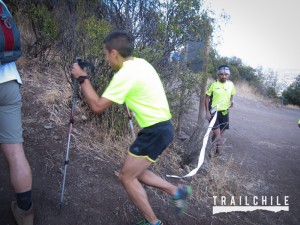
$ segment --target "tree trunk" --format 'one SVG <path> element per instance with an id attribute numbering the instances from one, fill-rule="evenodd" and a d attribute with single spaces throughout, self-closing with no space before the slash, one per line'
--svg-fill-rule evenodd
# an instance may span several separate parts
<path id="1" fill-rule="evenodd" d="M 198 120 L 197 124 L 198 124 L 191 137 L 188 144 L 188 148 L 185 152 L 182 159 L 182 163 L 183 165 L 187 165 L 195 162 L 198 158 L 202 146 L 203 140 L 206 130 L 204 126 L 205 122 L 205 104 L 204 106 L 205 99 L 205 95 L 207 82 L 208 66 L 209 61 L 210 41 L 210 35 L 207 35 L 205 42 L 204 61 L 203 69 L 204 75 L 201 82 L 200 87 L 199 93 L 200 95 L 199 103 Z"/>
<path id="2" fill-rule="evenodd" d="M 198 120 L 198 124 L 200 124 L 204 121 L 205 117 L 205 96 L 207 81 L 208 68 L 209 60 L 210 42 L 210 35 L 207 35 L 205 42 L 204 60 L 203 69 L 204 75 L 202 79 L 202 81 L 200 85 L 200 89 L 199 93 L 200 95 L 199 103 Z"/>
<path id="3" fill-rule="evenodd" d="M 184 106 L 184 102 L 186 95 L 186 89 L 183 84 L 181 88 L 180 100 L 180 104 L 179 102 L 180 107 L 179 109 L 177 122 L 176 133 L 179 134 L 181 133 L 182 121 L 185 110 L 183 104 Z"/>
<path id="4" fill-rule="evenodd" d="M 204 123 L 204 119 L 201 123 L 198 123 L 198 124 L 189 140 L 188 144 L 187 149 L 184 153 L 181 164 L 184 165 L 188 165 L 196 162 L 199 156 L 202 145 L 204 135 L 205 135 Z"/>

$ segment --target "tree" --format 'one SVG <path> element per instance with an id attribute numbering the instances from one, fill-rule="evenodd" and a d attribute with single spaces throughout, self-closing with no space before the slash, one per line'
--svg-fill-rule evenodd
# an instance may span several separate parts
<path id="1" fill-rule="evenodd" d="M 276 99 L 277 98 L 282 86 L 283 85 L 279 83 L 278 78 L 278 74 L 274 71 L 270 69 L 269 70 L 265 72 L 263 78 L 262 76 L 262 80 L 264 85 L 264 91 L 266 95 L 270 98 Z"/>
<path id="2" fill-rule="evenodd" d="M 203 22 L 202 27 L 203 34 L 202 37 L 205 43 L 204 54 L 203 59 L 204 57 L 203 70 L 203 74 L 202 79 L 200 84 L 199 97 L 200 95 L 199 105 L 198 120 L 198 124 L 203 124 L 205 116 L 205 110 L 204 105 L 205 99 L 205 95 L 207 83 L 209 66 L 209 57 L 211 41 L 213 30 L 213 26 L 211 20 L 205 13 L 202 17 Z"/>
<path id="3" fill-rule="evenodd" d="M 205 123 L 205 107 L 204 107 L 206 87 L 207 85 L 207 80 L 209 76 L 208 71 L 209 71 L 210 55 L 210 47 L 211 43 L 210 41 L 212 37 L 213 29 L 213 25 L 212 21 L 207 14 L 202 14 L 202 24 L 201 28 L 202 28 L 201 36 L 204 43 L 204 50 L 202 54 L 199 58 L 203 58 L 203 63 L 198 92 L 199 101 L 198 116 L 197 125 L 189 141 L 187 149 L 183 155 L 182 160 L 182 164 L 189 164 L 194 162 L 196 158 L 195 156 L 198 155 L 201 149 L 202 143 L 206 128 L 204 125 Z"/>
<path id="4" fill-rule="evenodd" d="M 282 95 L 286 100 L 288 104 L 292 104 L 295 105 L 300 106 L 300 73 L 296 78 L 294 82 L 285 90 L 283 91 Z"/>

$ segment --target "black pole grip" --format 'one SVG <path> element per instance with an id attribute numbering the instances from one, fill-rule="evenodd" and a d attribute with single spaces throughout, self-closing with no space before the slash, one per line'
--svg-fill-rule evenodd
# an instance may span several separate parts
<path id="1" fill-rule="evenodd" d="M 79 89 L 78 80 L 74 78 L 73 79 L 73 96 L 72 97 L 74 101 L 78 98 L 79 92 L 78 93 Z"/>
<path id="2" fill-rule="evenodd" d="M 73 79 L 73 95 L 72 97 L 75 102 L 78 97 L 79 95 L 79 87 L 78 80 L 74 78 Z M 81 57 L 77 56 L 76 56 L 74 60 L 74 62 L 79 64 L 79 66 L 82 61 Z"/>
<path id="3" fill-rule="evenodd" d="M 82 65 L 82 58 L 78 56 L 76 56 L 74 61 L 79 64 L 80 67 L 83 68 L 81 65 Z"/>

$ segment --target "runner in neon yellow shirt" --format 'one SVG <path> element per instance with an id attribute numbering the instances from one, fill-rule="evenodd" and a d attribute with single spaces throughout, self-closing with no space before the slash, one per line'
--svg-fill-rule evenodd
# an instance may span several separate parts
<path id="1" fill-rule="evenodd" d="M 230 73 L 229 67 L 226 65 L 220 65 L 218 71 L 219 79 L 210 84 L 208 89 L 206 93 L 205 104 L 207 119 L 210 121 L 215 113 L 217 113 L 217 118 L 215 123 L 212 129 L 213 130 L 212 141 L 217 141 L 216 148 L 216 155 L 220 154 L 223 142 L 222 141 L 221 136 L 227 128 L 229 130 L 229 108 L 233 107 L 233 97 L 236 93 L 235 87 L 232 82 L 228 80 Z M 217 108 L 217 112 L 213 111 Z"/>
<path id="2" fill-rule="evenodd" d="M 209 97 L 210 96 L 213 94 L 213 96 L 211 104 L 211 108 L 213 108 L 217 106 L 218 104 L 218 111 L 225 111 L 229 109 L 227 108 L 230 108 L 233 102 L 232 101 L 232 96 L 236 94 L 235 88 L 232 82 L 228 80 L 225 82 L 224 83 L 219 80 L 212 83 L 206 93 Z"/>
<path id="3" fill-rule="evenodd" d="M 171 116 L 168 103 L 166 97 L 162 84 L 158 75 L 153 67 L 143 59 L 137 58 L 133 58 L 124 62 L 120 70 L 115 74 L 106 90 L 101 96 L 119 104 L 126 102 L 127 106 L 133 111 L 136 119 L 141 127 L 148 127 L 154 124 L 165 121 L 170 120 Z"/>
<path id="4" fill-rule="evenodd" d="M 179 185 L 178 187 L 168 182 L 152 172 L 147 168 L 157 159 L 172 140 L 174 131 L 170 121 L 171 117 L 169 107 L 163 86 L 157 73 L 153 67 L 143 59 L 132 57 L 133 47 L 133 41 L 129 34 L 122 31 L 114 31 L 107 36 L 104 40 L 104 51 L 106 58 L 112 69 L 116 72 L 109 85 L 100 98 L 91 85 L 91 84 L 85 71 L 81 69 L 77 63 L 73 64 L 72 71 L 73 76 L 79 81 L 83 93 L 91 109 L 95 112 L 99 113 L 111 106 L 114 102 L 120 104 L 126 103 L 128 107 L 132 110 L 138 123 L 143 129 L 139 132 L 135 141 L 130 147 L 129 152 L 120 173 L 119 178 L 128 194 L 129 197 L 144 215 L 145 219 L 137 224 L 161 225 L 162 223 L 156 216 L 152 208 L 149 203 L 147 195 L 142 185 L 145 184 L 159 189 L 169 194 L 173 200 L 178 212 L 181 213 L 186 207 L 186 202 L 191 193 L 191 187 L 186 185 Z"/>
<path id="5" fill-rule="evenodd" d="M 300 129 L 300 118 L 298 121 L 298 126 Z"/>

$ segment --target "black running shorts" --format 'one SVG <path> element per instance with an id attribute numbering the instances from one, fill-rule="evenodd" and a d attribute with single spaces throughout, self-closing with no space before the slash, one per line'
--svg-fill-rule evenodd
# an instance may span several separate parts
<path id="1" fill-rule="evenodd" d="M 170 121 L 169 120 L 167 121 L 161 122 L 156 124 L 149 127 L 144 128 L 139 132 L 137 137 L 133 144 L 130 147 L 129 154 L 130 154 L 137 157 L 143 157 L 147 158 L 150 162 L 155 162 L 157 159 L 167 147 L 171 142 L 173 140 L 174 130 L 172 125 Z"/>
<path id="2" fill-rule="evenodd" d="M 213 126 L 212 130 L 221 129 L 219 130 L 224 130 L 229 129 L 229 112 L 226 113 L 228 114 L 222 115 L 225 114 L 221 111 L 218 111 L 217 114 L 217 118 L 215 124 Z M 212 119 L 214 115 L 213 114 L 211 119 Z"/>

